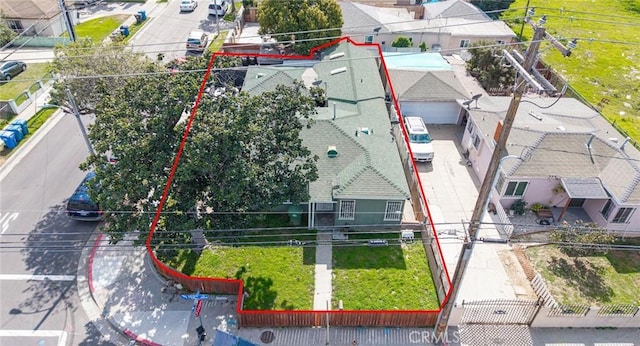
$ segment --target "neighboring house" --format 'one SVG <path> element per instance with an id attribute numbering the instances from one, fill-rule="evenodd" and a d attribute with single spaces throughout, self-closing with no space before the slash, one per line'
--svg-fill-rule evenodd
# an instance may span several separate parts
<path id="1" fill-rule="evenodd" d="M 31 36 L 57 37 L 67 31 L 62 13 L 57 0 L 2 0 L 0 3 L 0 8 L 9 27 L 16 32 Z M 70 16 L 73 21 L 77 21 L 75 13 Z"/>
<path id="2" fill-rule="evenodd" d="M 634 147 L 597 112 L 573 98 L 561 98 L 553 105 L 554 100 L 539 98 L 522 98 L 506 147 L 509 157 L 501 160 L 501 166 L 492 199 L 507 209 L 515 201 L 522 199 L 530 206 L 535 203 L 561 208 L 563 214 L 566 208 L 580 208 L 591 220 L 600 226 L 627 236 L 640 236 L 640 213 L 635 212 L 640 205 L 640 152 Z M 480 179 L 484 178 L 503 120 L 510 102 L 511 97 L 487 97 L 479 100 L 478 106 L 468 108 L 469 117 L 462 141 L 463 148 L 469 152 L 469 158 Z M 540 108 L 534 104 L 552 107 Z"/>
<path id="3" fill-rule="evenodd" d="M 359 225 L 379 226 L 400 225 L 405 202 L 411 198 L 397 147 L 389 133 L 391 126 L 385 102 L 385 94 L 379 72 L 379 57 L 369 49 L 356 46 L 345 40 L 321 51 L 321 61 L 315 61 L 310 67 L 272 66 L 249 67 L 242 90 L 256 95 L 281 84 L 289 85 L 295 80 L 302 80 L 309 88 L 315 80 L 319 86 L 324 87 L 328 95 L 328 107 L 318 107 L 318 113 L 310 129 L 304 129 L 301 134 L 304 143 L 319 159 L 317 163 L 319 178 L 309 185 L 310 200 L 305 204 L 309 222 L 308 227 L 325 227 Z"/>
<path id="4" fill-rule="evenodd" d="M 461 124 L 463 120 L 463 115 L 459 101 L 469 99 L 469 94 L 458 80 L 451 66 L 439 53 L 421 53 L 417 54 L 388 53 L 384 55 L 391 82 L 400 106 L 401 113 L 404 117 L 411 116 L 421 116 L 426 124 Z"/>
<path id="5" fill-rule="evenodd" d="M 342 30 L 344 35 L 349 37 L 358 42 L 379 42 L 385 51 L 396 51 L 391 45 L 398 36 L 408 37 L 413 43 L 413 48 L 417 49 L 420 44 L 424 42 L 428 49 L 439 51 L 446 55 L 457 54 L 462 52 L 473 43 L 482 41 L 493 42 L 500 44 L 513 42 L 516 36 L 514 32 L 502 21 L 492 20 L 476 7 L 461 0 L 423 4 L 425 12 L 435 16 L 422 19 L 416 19 L 416 14 L 403 7 L 376 7 L 354 2 L 339 2 L 342 10 L 344 24 Z"/>

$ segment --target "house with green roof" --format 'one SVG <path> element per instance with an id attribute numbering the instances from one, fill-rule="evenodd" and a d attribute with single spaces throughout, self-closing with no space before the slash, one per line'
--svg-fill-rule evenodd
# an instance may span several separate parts
<path id="1" fill-rule="evenodd" d="M 405 204 L 410 196 L 395 138 L 390 135 L 391 124 L 385 100 L 385 92 L 380 76 L 380 60 L 378 54 L 373 50 L 343 41 L 321 51 L 319 59 L 299 66 L 294 65 L 254 66 L 248 68 L 242 90 L 255 95 L 283 84 L 290 85 L 296 80 L 303 81 L 307 87 L 317 86 L 324 88 L 328 101 L 324 107 L 319 107 L 312 126 L 301 131 L 303 142 L 318 159 L 318 180 L 309 183 L 309 200 L 304 206 L 309 228 L 320 228 L 400 225 Z"/>

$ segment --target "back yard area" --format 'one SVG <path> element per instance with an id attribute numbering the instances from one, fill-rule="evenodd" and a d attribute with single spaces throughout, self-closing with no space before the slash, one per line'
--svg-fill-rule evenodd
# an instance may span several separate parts
<path id="1" fill-rule="evenodd" d="M 551 293 L 556 301 L 561 304 L 573 304 L 593 306 L 602 306 L 606 304 L 629 304 L 640 305 L 640 296 L 638 292 L 640 285 L 640 252 L 636 250 L 613 250 L 604 255 L 569 257 L 554 245 L 528 247 L 526 252 L 535 268 L 544 278 Z"/>

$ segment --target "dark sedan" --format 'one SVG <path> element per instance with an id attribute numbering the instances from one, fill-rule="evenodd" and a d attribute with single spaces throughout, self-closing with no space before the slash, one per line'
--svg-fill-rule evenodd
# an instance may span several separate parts
<path id="1" fill-rule="evenodd" d="M 25 63 L 20 61 L 4 61 L 0 63 L 0 80 L 8 81 L 22 72 L 26 70 L 27 67 Z"/>

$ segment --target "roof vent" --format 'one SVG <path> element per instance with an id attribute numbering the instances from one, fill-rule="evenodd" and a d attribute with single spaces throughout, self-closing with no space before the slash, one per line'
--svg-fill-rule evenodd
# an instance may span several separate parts
<path id="1" fill-rule="evenodd" d="M 338 156 L 338 150 L 337 152 L 336 146 L 328 146 L 327 152 L 327 156 L 330 158 L 334 158 Z"/>
<path id="2" fill-rule="evenodd" d="M 330 74 L 333 75 L 340 73 L 346 72 L 347 70 L 347 68 L 345 67 L 341 67 L 330 71 Z"/>
<path id="3" fill-rule="evenodd" d="M 265 76 L 265 74 L 263 73 L 257 73 L 256 75 L 256 79 L 260 78 Z"/>
<path id="4" fill-rule="evenodd" d="M 346 54 L 343 52 L 340 52 L 332 54 L 329 56 L 330 61 L 331 60 L 336 59 L 344 56 Z"/>

